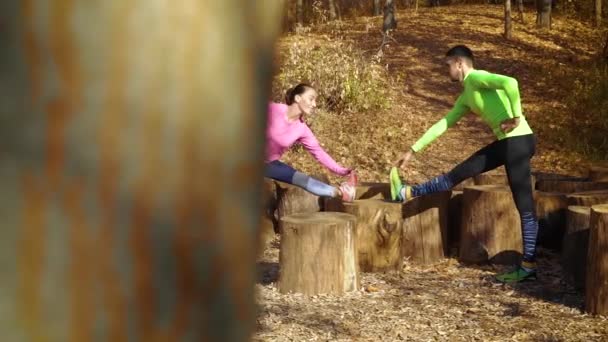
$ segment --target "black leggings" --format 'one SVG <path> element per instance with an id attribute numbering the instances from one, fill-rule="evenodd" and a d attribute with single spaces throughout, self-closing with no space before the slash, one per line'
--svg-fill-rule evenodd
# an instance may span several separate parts
<path id="1" fill-rule="evenodd" d="M 535 208 L 532 191 L 530 159 L 535 153 L 535 138 L 533 134 L 518 136 L 496 141 L 478 151 L 463 162 L 457 166 L 446 175 L 453 185 L 455 185 L 469 178 L 504 165 L 506 170 L 509 183 L 517 209 L 520 213 L 527 212 L 535 213 Z"/>

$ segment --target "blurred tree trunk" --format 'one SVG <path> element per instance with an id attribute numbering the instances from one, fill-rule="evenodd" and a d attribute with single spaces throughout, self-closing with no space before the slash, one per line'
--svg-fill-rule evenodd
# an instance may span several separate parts
<path id="1" fill-rule="evenodd" d="M 524 15 L 524 11 L 523 0 L 518 0 L 518 7 L 519 19 L 522 24 L 525 24 Z"/>
<path id="2" fill-rule="evenodd" d="M 536 21 L 537 27 L 542 28 L 546 28 L 551 29 L 551 14 L 552 0 L 536 0 L 537 10 L 537 17 Z"/>
<path id="3" fill-rule="evenodd" d="M 504 3 L 504 37 L 509 41 L 512 37 L 512 32 L 511 11 L 511 0 L 505 0 Z"/>
<path id="4" fill-rule="evenodd" d="M 329 15 L 329 19 L 332 20 L 336 20 L 337 18 L 337 14 L 335 0 L 328 0 Z"/>
<path id="5" fill-rule="evenodd" d="M 602 0 L 595 0 L 595 6 L 596 20 L 596 24 L 599 28 L 601 26 L 602 20 Z"/>
<path id="6" fill-rule="evenodd" d="M 374 10 L 373 15 L 376 16 L 381 15 L 382 13 L 382 11 L 381 0 L 374 0 Z"/>
<path id="7" fill-rule="evenodd" d="M 296 16 L 297 24 L 301 25 L 302 27 L 304 24 L 304 0 L 296 0 Z"/>

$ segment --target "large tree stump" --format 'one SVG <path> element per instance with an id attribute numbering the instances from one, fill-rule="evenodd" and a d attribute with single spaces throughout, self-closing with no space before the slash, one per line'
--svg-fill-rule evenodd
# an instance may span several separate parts
<path id="1" fill-rule="evenodd" d="M 463 191 L 452 191 L 452 192 L 448 207 L 448 250 L 453 249 L 458 249 L 460 242 L 460 235 L 462 215 L 462 207 Z"/>
<path id="2" fill-rule="evenodd" d="M 390 200 L 390 183 L 361 182 L 356 187 L 356 193 L 355 200 L 374 199 L 381 199 Z M 324 211 L 344 212 L 344 205 L 341 199 L 337 198 L 326 198 L 324 202 Z"/>
<path id="3" fill-rule="evenodd" d="M 566 280 L 578 289 L 584 289 L 585 278 L 587 263 L 590 217 L 590 208 L 582 206 L 569 206 L 567 209 L 567 227 L 565 235 L 563 239 L 563 246 L 561 256 L 561 262 Z"/>
<path id="4" fill-rule="evenodd" d="M 586 280 L 585 303 L 586 311 L 593 314 L 608 315 L 608 205 L 604 204 L 591 207 L 591 214 L 589 244 L 589 249 L 587 261 L 587 275 Z"/>
<path id="5" fill-rule="evenodd" d="M 512 264 L 520 261 L 522 250 L 522 242 L 520 218 L 514 203 L 510 189 L 506 186 L 483 185 L 466 187 L 463 194 L 462 224 L 459 257 L 461 261 L 471 263 L 479 263 L 488 261 L 499 264 Z"/>
<path id="6" fill-rule="evenodd" d="M 412 262 L 426 264 L 434 262 L 444 258 L 447 253 L 447 242 L 448 208 L 451 195 L 451 191 L 447 191 L 414 198 L 403 205 L 403 238 L 402 245 L 404 257 L 409 257 Z"/>
<path id="7" fill-rule="evenodd" d="M 297 186 L 286 183 L 275 181 L 276 185 L 277 201 L 277 215 L 279 220 L 283 217 L 298 213 L 312 213 L 321 211 L 323 207 L 323 199 Z M 326 182 L 326 179 L 320 180 Z"/>
<path id="8" fill-rule="evenodd" d="M 261 256 L 266 248 L 273 239 L 278 231 L 278 223 L 275 214 L 277 202 L 276 193 L 276 186 L 274 181 L 265 178 L 262 189 L 262 202 L 260 220 L 260 228 L 258 232 L 258 256 Z"/>
<path id="9" fill-rule="evenodd" d="M 608 203 L 608 190 L 596 190 L 592 191 L 577 192 L 567 195 L 567 200 L 569 205 L 589 206 Z"/>
<path id="10" fill-rule="evenodd" d="M 361 271 L 366 272 L 371 272 L 395 270 L 400 270 L 402 265 L 402 254 L 401 243 L 402 225 L 403 221 L 402 216 L 402 204 L 390 202 L 378 199 L 371 199 L 367 200 L 358 200 L 352 203 L 344 203 L 344 212 L 353 215 L 357 218 L 357 226 L 356 230 L 358 261 Z"/>
<path id="11" fill-rule="evenodd" d="M 506 173 L 492 174 L 494 173 L 483 173 L 473 177 L 474 183 L 476 185 L 504 185 L 508 186 L 509 182 Z M 531 174 L 531 183 L 533 190 L 535 183 L 535 176 Z"/>
<path id="12" fill-rule="evenodd" d="M 359 287 L 359 281 L 356 247 L 356 218 L 349 214 L 333 212 L 319 212 L 317 213 L 301 213 L 283 217 L 280 222 L 281 228 L 281 238 L 279 262 L 280 266 L 280 273 L 278 285 L 280 293 L 296 292 L 311 295 L 323 293 L 340 294 L 345 292 L 356 291 Z"/>
<path id="13" fill-rule="evenodd" d="M 608 180 L 608 167 L 606 166 L 593 166 L 589 168 L 589 171 L 588 176 L 591 181 L 602 182 L 607 182 Z"/>
<path id="14" fill-rule="evenodd" d="M 608 182 L 597 182 L 577 180 L 552 180 L 545 179 L 536 182 L 536 190 L 540 191 L 549 192 L 555 192 L 568 194 L 576 192 L 588 191 L 595 190 L 608 189 Z"/>
<path id="15" fill-rule="evenodd" d="M 564 233 L 566 229 L 566 213 L 568 204 L 566 199 L 566 195 L 561 193 L 535 191 L 534 195 L 536 211 L 539 225 L 538 238 L 538 245 L 554 249 L 560 249 L 562 244 Z"/>

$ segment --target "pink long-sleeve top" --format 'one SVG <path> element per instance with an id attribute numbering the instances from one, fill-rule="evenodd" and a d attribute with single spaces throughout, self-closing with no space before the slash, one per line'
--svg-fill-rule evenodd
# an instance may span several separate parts
<path id="1" fill-rule="evenodd" d="M 337 174 L 343 176 L 348 175 L 351 170 L 340 165 L 330 157 L 320 145 L 317 139 L 304 121 L 298 120 L 291 122 L 287 121 L 287 112 L 288 106 L 284 104 L 274 103 L 269 103 L 268 118 L 266 133 L 266 149 L 265 162 L 278 161 L 281 157 L 294 143 L 299 142 L 313 155 L 313 157 L 328 169 Z"/>

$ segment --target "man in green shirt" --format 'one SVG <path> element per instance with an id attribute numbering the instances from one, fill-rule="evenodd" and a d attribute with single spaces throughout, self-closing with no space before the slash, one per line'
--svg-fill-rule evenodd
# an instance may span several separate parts
<path id="1" fill-rule="evenodd" d="M 451 127 L 466 113 L 472 112 L 480 116 L 490 127 L 498 139 L 494 142 L 478 151 L 449 172 L 420 185 L 410 186 L 401 182 L 396 168 L 391 168 L 390 181 L 393 200 L 406 201 L 411 198 L 435 192 L 446 191 L 466 179 L 504 165 L 506 169 L 510 187 L 521 219 L 523 242 L 523 262 L 512 271 L 495 277 L 502 282 L 516 282 L 536 279 L 535 253 L 538 225 L 532 193 L 530 161 L 535 152 L 535 137 L 522 112 L 520 97 L 517 80 L 510 77 L 474 69 L 473 64 L 474 60 L 472 51 L 468 47 L 462 45 L 451 48 L 446 54 L 450 78 L 456 82 L 462 82 L 464 89 L 450 112 L 436 123 L 406 152 L 402 156 L 396 164 L 403 169 L 415 153 L 420 153 L 425 147 Z"/>

